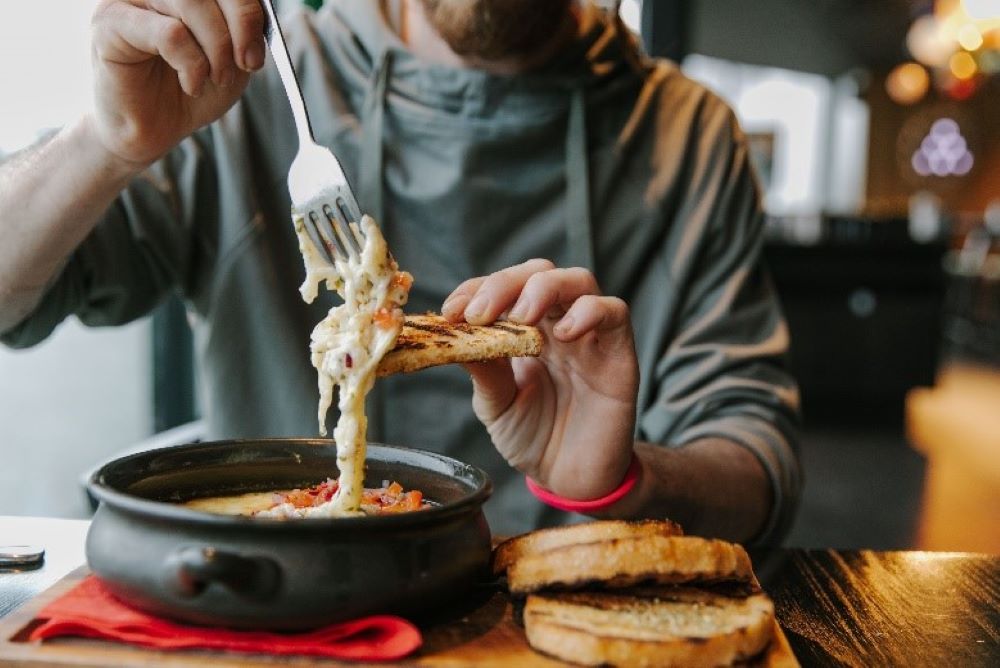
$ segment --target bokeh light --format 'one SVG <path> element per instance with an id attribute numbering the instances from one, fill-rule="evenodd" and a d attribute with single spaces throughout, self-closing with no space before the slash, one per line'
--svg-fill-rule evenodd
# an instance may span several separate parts
<path id="1" fill-rule="evenodd" d="M 978 67 L 976 61 L 969 52 L 961 51 L 954 54 L 949 61 L 949 68 L 951 72 L 957 79 L 962 80 L 970 79 L 978 73 Z"/>
<path id="2" fill-rule="evenodd" d="M 925 15 L 914 21 L 907 35 L 906 44 L 911 54 L 920 62 L 930 67 L 944 67 L 955 50 L 953 40 L 949 38 L 941 22 L 937 21 L 933 15 Z"/>
<path id="3" fill-rule="evenodd" d="M 945 117 L 937 120 L 912 156 L 911 165 L 914 171 L 922 177 L 934 177 L 963 176 L 969 173 L 974 165 L 974 156 L 971 152 L 958 124 L 954 119 Z"/>
<path id="4" fill-rule="evenodd" d="M 957 39 L 960 46 L 968 51 L 975 51 L 982 47 L 984 41 L 982 35 L 976 25 L 972 23 L 967 23 L 960 27 L 957 33 Z"/>
<path id="5" fill-rule="evenodd" d="M 902 64 L 893 69 L 886 79 L 886 90 L 892 100 L 901 105 L 913 105 L 925 97 L 930 85 L 930 78 L 925 68 L 917 63 L 912 62 Z"/>
<path id="6" fill-rule="evenodd" d="M 1000 0 L 962 0 L 962 7 L 967 14 L 973 18 L 983 20 L 1000 19 Z"/>

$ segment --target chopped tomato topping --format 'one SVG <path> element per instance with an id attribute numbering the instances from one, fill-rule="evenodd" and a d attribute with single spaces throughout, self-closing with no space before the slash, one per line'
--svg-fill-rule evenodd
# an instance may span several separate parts
<path id="1" fill-rule="evenodd" d="M 313 507 L 330 500 L 336 492 L 338 485 L 338 481 L 331 479 L 309 488 L 293 490 L 278 496 L 282 499 L 280 502 L 289 503 L 297 508 Z"/>
<path id="2" fill-rule="evenodd" d="M 413 280 L 412 275 L 406 272 L 397 272 L 391 280 L 390 285 L 391 288 L 401 287 L 408 292 L 412 286 Z"/>
<path id="3" fill-rule="evenodd" d="M 384 329 L 391 328 L 395 323 L 395 319 L 393 314 L 390 310 L 383 307 L 376 312 L 373 319 L 375 324 Z"/>
<path id="4" fill-rule="evenodd" d="M 406 492 L 400 484 L 394 481 L 385 487 L 373 489 L 369 488 L 364 489 L 362 497 L 362 507 L 368 514 L 381 514 L 407 512 L 421 509 L 424 505 L 422 492 L 416 490 Z M 338 480 L 329 479 L 312 487 L 294 490 L 284 493 L 275 493 L 274 498 L 275 504 L 288 503 L 297 508 L 315 507 L 331 500 L 338 489 Z"/>

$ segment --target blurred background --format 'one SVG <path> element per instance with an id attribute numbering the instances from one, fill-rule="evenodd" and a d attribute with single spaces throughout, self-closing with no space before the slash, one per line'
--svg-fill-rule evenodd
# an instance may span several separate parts
<path id="1" fill-rule="evenodd" d="M 1000 550 L 1000 289 L 1000 260 L 993 249 L 1000 227 L 1000 0 L 759 0 L 751 4 L 734 0 L 634 0 L 621 3 L 621 15 L 653 54 L 670 58 L 733 105 L 749 137 L 769 217 L 766 259 L 781 294 L 793 336 L 792 364 L 801 384 L 806 419 L 802 455 L 808 483 L 802 509 L 788 542 L 797 546 Z M 120 329 L 89 330 L 69 321 L 45 344 L 25 352 L 0 349 L 0 514 L 85 516 L 90 512 L 77 479 L 94 463 L 152 437 L 181 438 L 197 433 L 198 400 L 184 307 L 174 300 L 148 319 Z M 19 57 L 0 60 L 0 156 L 21 149 L 85 109 L 90 83 L 88 39 L 93 0 L 37 0 L 1 8 L 0 43 Z"/>

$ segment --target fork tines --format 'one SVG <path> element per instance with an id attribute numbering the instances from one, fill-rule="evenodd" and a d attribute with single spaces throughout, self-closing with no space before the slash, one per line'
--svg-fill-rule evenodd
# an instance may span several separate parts
<path id="1" fill-rule="evenodd" d="M 308 222 L 307 229 L 310 237 L 319 250 L 325 254 L 331 263 L 337 258 L 348 261 L 352 256 L 360 257 L 364 242 L 362 233 L 345 203 L 339 197 L 332 206 L 328 203 L 322 203 L 320 214 L 314 209 L 309 211 L 307 218 Z"/>

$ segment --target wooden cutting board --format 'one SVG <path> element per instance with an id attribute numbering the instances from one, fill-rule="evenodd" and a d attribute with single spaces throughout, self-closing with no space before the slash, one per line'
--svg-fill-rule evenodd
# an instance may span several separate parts
<path id="1" fill-rule="evenodd" d="M 528 646 L 523 630 L 515 620 L 510 597 L 502 591 L 485 591 L 464 610 L 455 611 L 451 617 L 428 625 L 423 629 L 425 644 L 416 655 L 398 663 L 368 664 L 341 662 L 310 657 L 276 657 L 212 651 L 179 651 L 165 652 L 106 642 L 72 638 L 55 639 L 42 643 L 26 641 L 37 620 L 37 613 L 47 604 L 72 588 L 89 573 L 83 566 L 0 621 L 0 665 L 6 667 L 45 668 L 91 668 L 111 666 L 118 668 L 143 668 L 149 666 L 236 668 L 264 666 L 371 666 L 381 668 L 397 666 L 452 667 L 462 666 L 542 668 L 567 665 L 536 653 Z M 799 666 L 780 627 L 776 623 L 774 639 L 758 666 L 787 668 Z"/>

